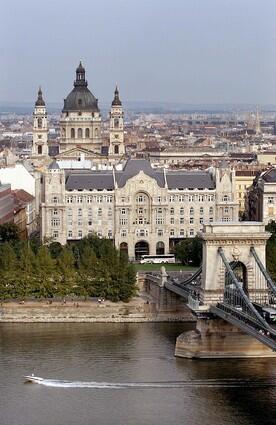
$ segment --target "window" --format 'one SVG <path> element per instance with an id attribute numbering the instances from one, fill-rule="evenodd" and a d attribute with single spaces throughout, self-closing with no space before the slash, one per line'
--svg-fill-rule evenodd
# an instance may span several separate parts
<path id="1" fill-rule="evenodd" d="M 274 202 L 274 197 L 269 196 L 268 198 L 268 202 L 269 204 L 273 204 Z"/>
<path id="2" fill-rule="evenodd" d="M 108 208 L 108 215 L 109 217 L 112 216 L 112 208 Z"/>
<path id="3" fill-rule="evenodd" d="M 156 219 L 156 223 L 157 225 L 161 225 L 164 224 L 164 219 L 161 217 L 157 217 Z"/>
<path id="4" fill-rule="evenodd" d="M 92 196 L 87 196 L 87 203 L 92 203 Z"/>
<path id="5" fill-rule="evenodd" d="M 228 202 L 229 200 L 229 196 L 228 195 L 224 195 L 223 198 L 223 202 Z"/>
<path id="6" fill-rule="evenodd" d="M 170 229 L 170 236 L 174 236 L 175 232 L 174 233 L 174 229 Z"/>
<path id="7" fill-rule="evenodd" d="M 67 216 L 70 217 L 73 215 L 72 209 L 70 207 L 67 211 Z"/>
<path id="8" fill-rule="evenodd" d="M 121 231 L 121 235 L 122 237 L 126 237 L 127 235 L 127 230 L 126 229 L 122 229 Z"/>
<path id="9" fill-rule="evenodd" d="M 77 196 L 77 203 L 82 203 L 83 201 L 83 197 L 81 196 Z"/>
<path id="10" fill-rule="evenodd" d="M 180 209 L 180 215 L 184 215 L 184 209 L 182 206 Z"/>
<path id="11" fill-rule="evenodd" d="M 203 202 L 204 200 L 204 195 L 198 195 L 198 200 L 199 202 Z"/>
<path id="12" fill-rule="evenodd" d="M 59 200 L 57 196 L 53 196 L 52 201 L 54 204 L 57 204 Z"/>
<path id="13" fill-rule="evenodd" d="M 194 218 L 192 216 L 190 219 L 190 224 L 194 224 Z"/>
<path id="14" fill-rule="evenodd" d="M 230 220 L 230 218 L 228 217 L 223 217 L 222 220 L 222 222 L 229 222 Z"/>
<path id="15" fill-rule="evenodd" d="M 189 234 L 192 238 L 194 235 L 194 229 L 190 229 Z"/>
<path id="16" fill-rule="evenodd" d="M 209 214 L 212 215 L 213 215 L 213 207 L 210 207 L 209 210 Z"/>
<path id="17" fill-rule="evenodd" d="M 42 128 L 42 118 L 38 118 L 37 120 L 37 124 L 38 128 Z"/>
<path id="18" fill-rule="evenodd" d="M 157 231 L 158 236 L 163 236 L 163 230 L 159 229 Z"/>
<path id="19" fill-rule="evenodd" d="M 73 128 L 71 128 L 71 138 L 75 138 L 75 129 Z"/>
<path id="20" fill-rule="evenodd" d="M 53 218 L 51 221 L 51 226 L 54 227 L 59 227 L 60 225 L 60 219 L 58 218 Z"/>
<path id="21" fill-rule="evenodd" d="M 116 118 L 114 120 L 114 127 L 117 128 L 119 127 L 119 120 L 120 119 Z"/>
<path id="22" fill-rule="evenodd" d="M 169 200 L 169 202 L 175 202 L 175 196 L 174 195 L 170 195 Z"/>
<path id="23" fill-rule="evenodd" d="M 77 132 L 78 138 L 82 138 L 83 137 L 83 133 L 82 128 L 78 128 Z"/>
<path id="24" fill-rule="evenodd" d="M 173 215 L 174 213 L 174 208 L 170 208 L 170 214 Z"/>
<path id="25" fill-rule="evenodd" d="M 78 230 L 78 237 L 81 238 L 82 238 L 83 234 L 82 230 Z"/>
<path id="26" fill-rule="evenodd" d="M 137 202 L 139 203 L 143 203 L 145 201 L 145 197 L 143 195 L 139 195 L 136 199 Z"/>
<path id="27" fill-rule="evenodd" d="M 102 215 L 102 208 L 98 208 L 97 216 L 98 215 L 100 218 Z"/>
<path id="28" fill-rule="evenodd" d="M 144 208 L 140 207 L 138 209 L 138 214 L 143 214 L 143 209 Z"/>
<path id="29" fill-rule="evenodd" d="M 204 208 L 202 207 L 201 206 L 199 211 L 200 215 L 203 215 L 204 213 Z"/>
<path id="30" fill-rule="evenodd" d="M 90 138 L 90 132 L 89 128 L 86 128 L 85 131 L 85 138 Z"/>
<path id="31" fill-rule="evenodd" d="M 184 229 L 180 229 L 180 236 L 183 237 L 185 236 L 185 230 Z"/>
<path id="32" fill-rule="evenodd" d="M 114 154 L 119 154 L 119 147 L 120 146 L 116 145 L 114 147 Z"/>
<path id="33" fill-rule="evenodd" d="M 227 207 L 225 207 L 224 210 L 225 213 L 229 213 L 229 208 Z"/>
<path id="34" fill-rule="evenodd" d="M 97 202 L 100 203 L 102 203 L 103 199 L 102 196 L 98 196 L 97 198 Z"/>
<path id="35" fill-rule="evenodd" d="M 161 203 L 162 199 L 161 196 L 158 196 L 157 198 L 157 202 L 160 203 Z"/>
<path id="36" fill-rule="evenodd" d="M 42 153 L 42 147 L 40 144 L 38 147 L 38 154 L 41 155 Z"/>
<path id="37" fill-rule="evenodd" d="M 172 218 L 174 217 L 170 218 L 170 224 L 174 224 L 174 218 Z"/>
<path id="38" fill-rule="evenodd" d="M 66 198 L 66 202 L 69 203 L 73 203 L 73 198 L 74 197 L 70 196 Z"/>
<path id="39" fill-rule="evenodd" d="M 180 224 L 184 224 L 184 217 L 180 217 L 180 221 L 179 219 L 180 223 Z"/>
<path id="40" fill-rule="evenodd" d="M 94 134 L 96 138 L 97 136 L 98 138 L 98 128 L 95 128 Z"/>
<path id="41" fill-rule="evenodd" d="M 78 217 L 82 217 L 82 210 L 80 207 L 78 210 Z"/>
<path id="42" fill-rule="evenodd" d="M 190 209 L 190 215 L 194 215 L 194 209 L 192 206 Z"/>
<path id="43" fill-rule="evenodd" d="M 108 232 L 108 238 L 112 238 L 113 237 L 113 233 L 111 229 L 109 229 Z"/>
<path id="44" fill-rule="evenodd" d="M 57 216 L 58 215 L 58 211 L 59 210 L 55 209 L 52 211 L 53 215 Z"/>
<path id="45" fill-rule="evenodd" d="M 127 219 L 126 218 L 122 218 L 121 220 L 120 218 L 120 225 L 124 226 L 127 225 Z"/>
<path id="46" fill-rule="evenodd" d="M 158 208 L 157 211 L 158 214 L 162 215 L 163 211 L 162 208 Z"/>
<path id="47" fill-rule="evenodd" d="M 201 224 L 203 224 L 203 217 L 200 217 L 199 222 Z"/>
<path id="48" fill-rule="evenodd" d="M 121 215 L 126 215 L 126 210 L 127 209 L 123 208 L 121 210 Z"/>
<path id="49" fill-rule="evenodd" d="M 211 224 L 213 221 L 213 217 L 209 217 L 211 218 L 209 220 Z"/>
<path id="50" fill-rule="evenodd" d="M 53 231 L 53 233 L 52 234 L 54 238 L 58 238 L 59 236 L 59 232 L 57 231 Z"/>
<path id="51" fill-rule="evenodd" d="M 78 226 L 82 226 L 82 219 L 78 219 Z"/>
<path id="52" fill-rule="evenodd" d="M 72 238 L 73 237 L 73 233 L 72 230 L 69 230 L 68 233 L 68 238 Z"/>
<path id="53" fill-rule="evenodd" d="M 112 196 L 107 196 L 107 203 L 112 203 Z"/>

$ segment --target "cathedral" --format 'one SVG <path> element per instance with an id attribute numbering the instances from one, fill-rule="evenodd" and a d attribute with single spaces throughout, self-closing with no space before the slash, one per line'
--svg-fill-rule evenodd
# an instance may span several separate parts
<path id="1" fill-rule="evenodd" d="M 109 141 L 104 140 L 102 134 L 102 120 L 100 110 L 98 104 L 98 100 L 88 88 L 88 83 L 85 76 L 85 69 L 80 61 L 80 63 L 76 70 L 76 76 L 73 89 L 64 100 L 63 108 L 61 113 L 60 126 L 59 149 L 56 158 L 61 161 L 79 161 L 85 159 L 92 163 L 114 164 L 123 158 L 125 154 L 124 135 L 124 115 L 121 102 L 119 95 L 118 87 L 116 87 L 110 111 L 109 130 Z M 41 88 L 39 88 L 33 116 L 33 139 L 32 158 L 34 165 L 41 165 L 46 163 L 49 156 L 48 133 L 48 123 L 46 107 Z"/>

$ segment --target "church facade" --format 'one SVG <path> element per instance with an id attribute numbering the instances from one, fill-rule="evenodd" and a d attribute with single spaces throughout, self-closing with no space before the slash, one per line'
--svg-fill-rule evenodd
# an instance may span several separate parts
<path id="1" fill-rule="evenodd" d="M 85 76 L 85 69 L 80 61 L 80 63 L 76 70 L 76 76 L 73 89 L 64 100 L 64 105 L 61 113 L 60 124 L 59 153 L 55 156 L 61 160 L 79 160 L 84 157 L 94 163 L 112 164 L 116 162 L 125 155 L 124 134 L 124 115 L 118 89 L 116 86 L 110 112 L 109 139 L 107 143 L 102 136 L 102 120 L 100 110 L 98 106 L 98 100 L 88 88 L 88 83 Z M 39 88 L 38 95 L 33 115 L 33 141 L 32 158 L 35 165 L 41 165 L 47 163 L 47 159 L 49 154 L 48 147 L 48 122 L 45 102 L 42 96 L 41 88 Z"/>

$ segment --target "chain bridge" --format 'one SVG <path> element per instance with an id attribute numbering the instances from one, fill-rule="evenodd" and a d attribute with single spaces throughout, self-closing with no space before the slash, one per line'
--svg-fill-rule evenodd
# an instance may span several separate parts
<path id="1" fill-rule="evenodd" d="M 255 222 L 240 222 L 238 223 L 214 223 L 205 225 L 203 231 L 200 235 L 203 241 L 203 257 L 202 266 L 191 276 L 185 280 L 168 277 L 163 269 L 162 276 L 162 285 L 165 290 L 185 299 L 189 308 L 197 318 L 197 331 L 181 335 L 178 339 L 176 346 L 176 353 L 186 357 L 222 357 L 275 356 L 276 346 L 276 329 L 272 326 L 276 316 L 276 286 L 265 268 L 265 254 L 266 242 L 270 235 L 265 229 L 264 223 Z"/>

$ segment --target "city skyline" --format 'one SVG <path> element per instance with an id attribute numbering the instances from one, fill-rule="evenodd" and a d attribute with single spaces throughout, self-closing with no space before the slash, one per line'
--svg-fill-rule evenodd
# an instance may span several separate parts
<path id="1" fill-rule="evenodd" d="M 42 86 L 47 103 L 61 103 L 71 89 L 75 75 L 75 70 L 81 58 L 86 69 L 89 88 L 101 102 L 108 102 L 112 97 L 116 81 L 119 85 L 122 101 L 162 102 L 192 104 L 276 104 L 274 77 L 276 69 L 274 49 L 276 34 L 274 20 L 276 5 L 272 0 L 267 0 L 265 7 L 257 1 L 225 0 L 222 8 L 221 1 L 215 0 L 193 2 L 174 0 L 169 4 L 163 1 L 134 2 L 105 0 L 100 4 L 83 0 L 81 7 L 76 8 L 71 1 L 48 2 L 45 11 L 32 0 L 23 3 L 16 0 L 1 5 L 5 19 L 0 30 L 1 40 L 1 60 L 2 77 L 0 83 L 0 102 L 31 102 L 35 97 L 38 85 Z"/>

